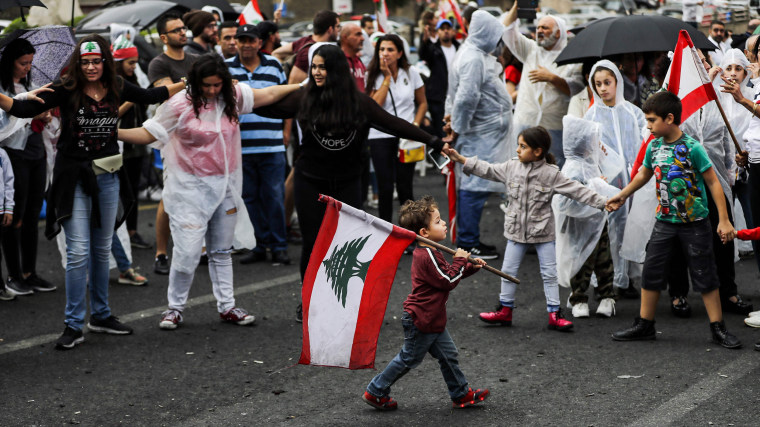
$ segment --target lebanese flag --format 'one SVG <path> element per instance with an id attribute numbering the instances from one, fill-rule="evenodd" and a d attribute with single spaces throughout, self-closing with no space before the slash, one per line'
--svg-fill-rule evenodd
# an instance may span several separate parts
<path id="1" fill-rule="evenodd" d="M 456 243 L 456 215 L 457 203 L 456 180 L 454 163 L 449 162 L 446 167 L 441 170 L 441 174 L 445 176 L 445 181 L 448 203 L 448 214 L 450 231 L 450 237 L 453 245 Z"/>
<path id="2" fill-rule="evenodd" d="M 238 24 L 242 26 L 248 24 L 255 25 L 264 20 L 263 16 L 259 9 L 258 0 L 251 0 L 245 7 L 240 15 L 238 19 Z"/>
<path id="3" fill-rule="evenodd" d="M 465 36 L 467 35 L 464 24 L 461 11 L 456 1 L 450 0 L 443 0 L 439 2 L 439 13 L 441 19 L 450 19 L 451 15 L 455 17 L 459 25 L 459 29 Z"/>
<path id="4" fill-rule="evenodd" d="M 396 226 L 322 194 L 319 200 L 327 204 L 325 215 L 306 270 L 302 291 L 303 315 L 303 344 L 299 364 L 341 367 L 351 369 L 373 368 L 378 338 L 399 260 L 405 249 L 417 238 L 415 233 Z"/>
<path id="5" fill-rule="evenodd" d="M 695 112 L 710 101 L 717 99 L 717 94 L 703 66 L 691 39 L 686 30 L 680 30 L 678 39 L 671 63 L 665 78 L 663 88 L 677 95 L 681 99 L 682 105 L 681 124 Z M 634 177 L 643 162 L 648 144 L 653 138 L 647 131 L 633 167 L 631 179 Z"/>
<path id="6" fill-rule="evenodd" d="M 378 29 L 378 31 L 388 34 L 392 30 L 388 22 L 388 18 L 389 14 L 386 2 L 385 0 L 375 0 L 376 14 Z"/>

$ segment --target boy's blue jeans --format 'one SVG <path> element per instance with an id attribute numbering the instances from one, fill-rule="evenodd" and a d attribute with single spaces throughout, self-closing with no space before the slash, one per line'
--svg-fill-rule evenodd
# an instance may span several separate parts
<path id="1" fill-rule="evenodd" d="M 66 241 L 67 260 L 65 276 L 66 294 L 65 322 L 71 329 L 82 330 L 86 311 L 86 296 L 89 290 L 92 317 L 103 320 L 112 314 L 108 302 L 109 260 L 119 199 L 119 191 L 120 183 L 117 174 L 107 173 L 97 176 L 99 209 L 100 213 L 100 227 L 96 228 L 92 225 L 91 218 L 92 198 L 85 193 L 80 183 L 76 185 L 71 217 L 63 221 Z"/>
<path id="2" fill-rule="evenodd" d="M 386 368 L 374 378 L 367 387 L 367 391 L 372 395 L 378 397 L 388 396 L 392 385 L 409 371 L 420 364 L 428 352 L 437 359 L 452 400 L 462 397 L 469 391 L 468 383 L 458 364 L 458 351 L 447 329 L 440 333 L 424 333 L 419 331 L 414 324 L 412 317 L 408 312 L 404 312 L 401 319 L 404 330 L 404 344 L 400 352 L 391 360 Z"/>

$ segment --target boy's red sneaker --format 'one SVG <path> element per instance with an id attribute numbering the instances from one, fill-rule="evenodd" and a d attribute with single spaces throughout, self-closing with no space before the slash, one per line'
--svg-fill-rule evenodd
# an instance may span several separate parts
<path id="1" fill-rule="evenodd" d="M 512 307 L 507 307 L 499 305 L 494 312 L 488 312 L 480 313 L 479 318 L 483 321 L 490 324 L 500 324 L 504 326 L 511 326 L 512 322 L 512 314 L 513 310 Z"/>
<path id="2" fill-rule="evenodd" d="M 452 406 L 455 408 L 463 408 L 474 405 L 485 400 L 489 395 L 490 393 L 488 389 L 480 389 L 474 390 L 470 387 L 469 390 L 465 395 L 460 398 L 452 400 Z"/>
<path id="3" fill-rule="evenodd" d="M 549 319 L 548 328 L 551 329 L 561 331 L 568 331 L 573 328 L 573 323 L 565 319 L 560 308 L 558 311 L 549 313 Z"/>
<path id="4" fill-rule="evenodd" d="M 369 393 L 366 390 L 362 397 L 363 400 L 368 404 L 379 410 L 387 411 L 388 410 L 396 410 L 398 407 L 397 402 L 389 396 L 387 396 L 380 398 L 374 396 Z"/>

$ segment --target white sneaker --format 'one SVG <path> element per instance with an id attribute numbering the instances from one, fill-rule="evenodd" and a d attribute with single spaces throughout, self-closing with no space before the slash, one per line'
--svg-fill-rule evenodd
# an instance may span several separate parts
<path id="1" fill-rule="evenodd" d="M 574 318 L 588 318 L 589 316 L 589 307 L 587 303 L 579 303 L 572 306 L 572 314 Z"/>
<path id="2" fill-rule="evenodd" d="M 745 319 L 744 322 L 746 325 L 755 328 L 760 328 L 760 316 L 753 316 Z"/>
<path id="3" fill-rule="evenodd" d="M 748 317 L 760 317 L 760 311 L 754 311 L 749 313 L 748 312 Z"/>
<path id="4" fill-rule="evenodd" d="M 601 300 L 596 312 L 596 315 L 602 317 L 611 317 L 615 315 L 615 300 L 612 298 L 605 298 Z"/>

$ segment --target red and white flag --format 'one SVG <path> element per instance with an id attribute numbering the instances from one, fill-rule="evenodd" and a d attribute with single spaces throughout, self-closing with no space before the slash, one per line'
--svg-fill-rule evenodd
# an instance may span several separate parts
<path id="1" fill-rule="evenodd" d="M 303 344 L 299 364 L 343 367 L 350 369 L 373 368 L 378 338 L 398 263 L 406 247 L 416 239 L 416 233 L 401 228 L 326 196 L 322 195 L 319 199 L 327 204 L 325 215 L 307 267 L 302 290 L 303 316 Z"/>
<path id="2" fill-rule="evenodd" d="M 681 123 L 710 101 L 717 99 L 717 94 L 700 59 L 687 30 L 680 30 L 678 40 L 673 54 L 672 61 L 665 78 L 663 88 L 677 95 L 681 99 L 682 105 Z M 647 146 L 653 138 L 647 129 L 644 134 L 643 141 L 632 170 L 632 180 L 643 162 Z"/>
<path id="3" fill-rule="evenodd" d="M 386 2 L 385 0 L 374 0 L 375 6 L 376 16 L 378 31 L 387 34 L 389 34 L 392 30 L 388 22 L 388 18 L 389 14 Z"/>
<path id="4" fill-rule="evenodd" d="M 258 1 L 256 0 L 251 0 L 245 7 L 240 15 L 238 19 L 238 23 L 240 26 L 248 24 L 255 25 L 264 20 L 263 16 L 259 8 Z"/>
<path id="5" fill-rule="evenodd" d="M 451 243 L 456 244 L 456 221 L 457 199 L 456 183 L 455 164 L 450 162 L 441 170 L 441 174 L 445 176 L 445 181 L 448 203 L 448 213 L 450 232 Z"/>

